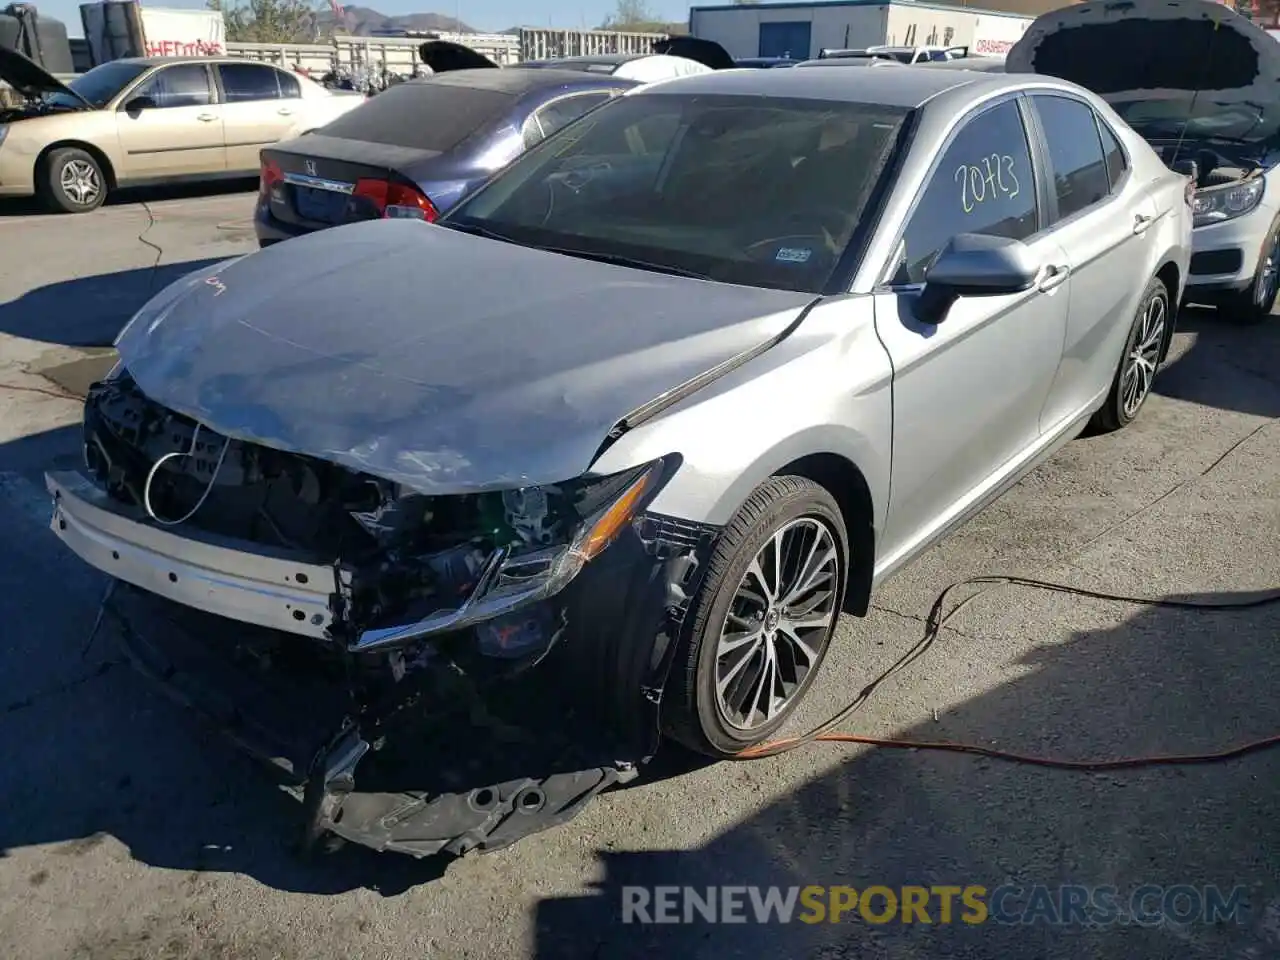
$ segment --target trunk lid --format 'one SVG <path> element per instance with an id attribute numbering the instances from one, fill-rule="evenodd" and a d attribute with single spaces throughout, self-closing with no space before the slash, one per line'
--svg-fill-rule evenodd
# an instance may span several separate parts
<path id="1" fill-rule="evenodd" d="M 722 284 L 616 266 L 473 236 L 439 225 L 387 219 L 315 232 L 240 258 L 158 297 L 156 315 L 143 315 L 124 329 L 116 345 L 122 362 L 146 396 L 227 436 L 334 462 L 430 494 L 451 494 L 562 482 L 588 470 L 609 431 L 633 411 L 721 365 L 781 337 L 815 298 L 808 294 Z"/>
<path id="2" fill-rule="evenodd" d="M 1224 4 L 1201 0 L 1093 0 L 1049 12 L 1037 18 L 1008 52 L 1005 65 L 1008 73 L 1036 73 L 1059 77 L 1091 90 L 1114 104 L 1203 97 L 1206 103 L 1270 106 L 1280 101 L 1280 45 L 1262 29 Z"/>
<path id="3" fill-rule="evenodd" d="M 80 101 L 91 110 L 94 106 L 78 94 L 71 88 L 20 52 L 0 45 L 0 80 L 8 84 L 25 97 L 33 97 L 46 93 L 63 93 Z"/>
<path id="4" fill-rule="evenodd" d="M 262 194 L 274 218 L 284 223 L 311 229 L 318 229 L 380 217 L 383 211 L 364 199 L 357 189 L 361 181 L 396 184 L 406 189 L 420 189 L 404 170 L 411 165 L 438 156 L 439 152 L 392 145 L 349 140 L 316 134 L 301 137 L 262 150 Z"/>

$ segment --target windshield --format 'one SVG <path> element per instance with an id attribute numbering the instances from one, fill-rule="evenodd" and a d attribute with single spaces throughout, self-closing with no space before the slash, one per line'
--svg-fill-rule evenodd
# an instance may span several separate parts
<path id="1" fill-rule="evenodd" d="M 521 244 L 724 282 L 816 293 L 824 288 L 853 237 L 908 111 L 876 105 L 796 99 L 650 93 L 625 96 L 594 110 L 535 147 L 440 220 L 443 225 L 486 233 Z"/>
<path id="2" fill-rule="evenodd" d="M 1280 127 L 1280 105 L 1233 102 L 1223 104 L 1204 97 L 1193 98 L 1190 94 L 1185 98 L 1166 100 L 1145 100 L 1112 104 L 1113 108 L 1133 129 L 1146 139 L 1217 140 L 1259 145 L 1276 140 Z"/>
<path id="3" fill-rule="evenodd" d="M 70 80 L 66 85 L 94 106 L 103 107 L 122 90 L 148 68 L 145 64 L 116 61 L 100 65 Z M 65 93 L 55 92 L 46 96 L 46 101 L 57 105 L 83 106 L 78 99 Z"/>

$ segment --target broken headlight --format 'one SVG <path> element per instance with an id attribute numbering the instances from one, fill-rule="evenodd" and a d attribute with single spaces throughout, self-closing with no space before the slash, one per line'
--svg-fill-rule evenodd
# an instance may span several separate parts
<path id="1" fill-rule="evenodd" d="M 457 607 L 437 610 L 413 622 L 362 631 L 350 644 L 351 651 L 362 652 L 394 647 L 436 634 L 460 630 L 507 615 L 559 593 L 595 558 L 617 539 L 665 483 L 675 466 L 670 460 L 660 459 L 637 469 L 604 478 L 586 478 L 552 488 L 526 488 L 501 495 L 507 534 L 481 562 L 468 594 Z"/>
<path id="2" fill-rule="evenodd" d="M 1200 227 L 1227 221 L 1249 213 L 1257 207 L 1263 197 L 1265 182 L 1261 176 L 1250 180 L 1196 190 L 1193 201 L 1193 227 Z"/>

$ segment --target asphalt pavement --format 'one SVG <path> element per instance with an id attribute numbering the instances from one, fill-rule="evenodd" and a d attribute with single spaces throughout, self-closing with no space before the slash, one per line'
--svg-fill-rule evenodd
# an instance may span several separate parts
<path id="1" fill-rule="evenodd" d="M 138 196 L 83 217 L 47 216 L 23 207 L 0 207 L 0 816 L 0 942 L 6 955 L 36 958 L 529 958 L 938 957 L 1263 960 L 1280 955 L 1279 749 L 1203 765 L 1079 773 L 950 753 L 825 743 L 754 763 L 699 765 L 673 752 L 631 788 L 603 796 L 577 820 L 488 856 L 420 861 L 348 848 L 306 864 L 292 854 L 297 804 L 267 787 L 254 768 L 119 663 L 111 625 L 88 644 L 104 583 L 51 535 L 40 473 L 54 460 L 78 456 L 79 393 L 111 364 L 110 342 L 130 314 L 160 285 L 212 260 L 252 250 L 249 191 Z M 1254 330 L 1224 326 L 1208 311 L 1190 311 L 1141 420 L 1117 435 L 1075 441 L 978 518 L 884 587 L 869 618 L 845 622 L 806 712 L 809 720 L 829 713 L 918 640 L 936 594 L 954 580 L 991 573 L 1037 577 L 1110 593 L 1226 603 L 1280 584 L 1280 318 Z M 886 684 L 848 726 L 857 733 L 925 741 L 957 740 L 1040 756 L 1077 759 L 1208 752 L 1280 733 L 1280 608 L 1194 612 L 997 585 L 965 606 L 924 656 Z M 1082 924 L 984 922 L 874 923 L 854 915 L 841 924 L 622 924 L 624 886 L 728 885 L 969 886 L 1113 887 L 1122 902 L 1145 887 L 1237 890 L 1239 913 L 1217 922 Z"/>

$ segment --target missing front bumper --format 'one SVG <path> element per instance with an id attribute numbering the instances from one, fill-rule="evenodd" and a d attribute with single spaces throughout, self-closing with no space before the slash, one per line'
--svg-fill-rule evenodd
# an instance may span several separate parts
<path id="1" fill-rule="evenodd" d="M 437 636 L 406 650 L 372 651 L 333 642 L 328 633 L 337 574 L 332 568 L 185 530 L 179 537 L 134 516 L 79 473 L 48 474 L 55 532 L 82 559 L 120 581 L 109 605 L 132 663 L 272 771 L 280 786 L 304 805 L 303 845 L 328 832 L 365 846 L 417 856 L 496 849 L 574 818 L 601 791 L 629 781 L 658 747 L 661 695 L 690 596 L 695 591 L 717 531 L 668 518 L 642 515 L 556 596 L 563 627 L 554 643 L 532 663 L 488 659 L 467 629 Z"/>
<path id="2" fill-rule="evenodd" d="M 281 789 L 304 804 L 300 838 L 304 849 L 327 831 L 371 849 L 421 856 L 495 850 L 576 817 L 602 790 L 635 779 L 640 758 L 619 759 L 626 747 L 606 736 L 597 737 L 558 700 L 526 678 L 518 688 L 483 695 L 458 674 L 436 673 L 397 703 L 374 708 L 354 702 L 337 666 L 316 660 L 308 650 L 278 645 L 267 653 L 261 637 L 245 636 L 235 625 L 127 587 L 114 592 L 109 611 L 119 625 L 123 645 L 131 663 L 178 703 L 192 710 L 269 771 Z"/>

